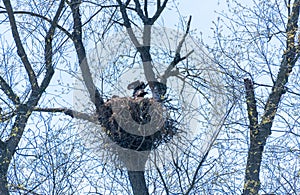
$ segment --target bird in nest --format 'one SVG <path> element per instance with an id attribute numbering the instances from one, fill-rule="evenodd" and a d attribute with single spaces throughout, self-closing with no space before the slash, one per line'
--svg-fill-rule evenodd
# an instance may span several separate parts
<path id="1" fill-rule="evenodd" d="M 136 81 L 135 81 L 129 84 L 127 87 L 128 90 L 133 90 L 133 97 L 143 97 L 147 94 L 149 93 L 145 91 L 145 89 L 147 86 L 145 83 L 139 80 L 138 80 Z"/>

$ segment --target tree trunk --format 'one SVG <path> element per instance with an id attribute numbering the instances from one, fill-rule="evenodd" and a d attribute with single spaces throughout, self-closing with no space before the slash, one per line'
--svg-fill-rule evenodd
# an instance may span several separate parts
<path id="1" fill-rule="evenodd" d="M 256 102 L 254 90 L 253 83 L 250 79 L 244 79 L 244 83 L 246 91 L 246 101 L 247 105 L 248 117 L 250 123 L 249 127 L 250 131 L 250 147 L 248 151 L 248 155 L 246 168 L 245 175 L 245 182 L 244 186 L 243 195 L 257 194 L 260 188 L 260 182 L 259 178 L 260 168 L 264 147 L 268 136 L 270 131 L 268 130 L 263 131 L 259 128 L 258 119 L 258 115 Z M 260 136 L 263 134 L 265 136 Z"/>
<path id="2" fill-rule="evenodd" d="M 0 164 L 1 162 L 0 171 L 0 194 L 3 195 L 9 195 L 8 184 L 7 178 L 8 168 L 11 160 L 11 156 L 9 159 L 8 156 L 10 154 L 7 154 L 8 150 L 7 151 L 6 147 L 2 147 L 0 150 Z"/>
<path id="3" fill-rule="evenodd" d="M 249 136 L 255 136 L 252 138 L 256 141 L 251 141 L 250 148 L 249 147 L 247 162 L 245 174 L 245 182 L 244 186 L 243 195 L 257 195 L 260 188 L 261 183 L 260 182 L 259 176 L 263 153 L 265 144 L 266 144 L 267 137 L 260 137 L 257 135 L 253 135 L 253 134 Z M 256 131 L 261 131 L 259 130 L 258 130 Z"/>
<path id="4" fill-rule="evenodd" d="M 7 171 L 6 173 L 2 173 L 2 169 L 1 171 L 0 178 L 0 194 L 3 195 L 9 195 L 8 188 L 7 175 Z"/>
<path id="5" fill-rule="evenodd" d="M 243 195 L 254 195 L 258 194 L 260 187 L 260 181 L 259 176 L 263 153 L 264 148 L 266 144 L 267 139 L 271 133 L 271 128 L 282 96 L 287 90 L 285 86 L 288 81 L 289 76 L 292 70 L 299 58 L 299 45 L 296 45 L 296 32 L 298 32 L 298 26 L 300 6 L 300 0 L 295 0 L 292 6 L 292 10 L 288 18 L 286 38 L 286 50 L 283 55 L 283 56 L 277 77 L 267 101 L 264 109 L 264 113 L 261 118 L 261 122 L 258 122 L 258 115 L 253 83 L 250 79 L 245 79 L 244 81 L 246 92 L 246 99 L 250 131 L 250 146 L 248 154 Z"/>
<path id="6" fill-rule="evenodd" d="M 143 151 L 143 152 L 119 148 L 118 152 L 118 156 L 124 165 L 126 167 L 129 179 L 133 192 L 134 195 L 147 195 L 149 194 L 147 186 L 146 187 L 146 182 L 144 174 L 145 172 L 145 165 L 147 161 L 150 151 Z"/>
<path id="7" fill-rule="evenodd" d="M 135 195 L 149 195 L 148 188 L 147 188 L 145 179 L 144 175 L 144 171 L 128 171 L 128 174 L 130 182 L 132 187 L 133 193 Z"/>

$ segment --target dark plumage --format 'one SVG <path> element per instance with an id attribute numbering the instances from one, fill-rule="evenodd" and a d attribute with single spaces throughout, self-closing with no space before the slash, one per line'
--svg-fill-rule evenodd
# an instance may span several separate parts
<path id="1" fill-rule="evenodd" d="M 147 94 L 149 93 L 144 91 L 145 90 L 141 90 L 139 91 L 138 92 L 136 96 L 137 97 L 143 97 Z"/>
<path id="2" fill-rule="evenodd" d="M 164 84 L 160 82 L 154 81 L 149 81 L 149 83 L 148 83 L 151 89 L 153 94 L 153 98 L 156 100 L 161 102 L 161 101 L 165 100 L 164 95 L 166 94 L 167 90 L 167 86 Z"/>
<path id="3" fill-rule="evenodd" d="M 127 86 L 128 91 L 129 90 L 133 89 L 134 90 L 133 93 L 133 97 L 143 97 L 148 93 L 143 90 L 145 89 L 147 85 L 145 85 L 145 83 L 141 81 L 137 80 L 138 81 L 135 81 L 131 83 Z"/>

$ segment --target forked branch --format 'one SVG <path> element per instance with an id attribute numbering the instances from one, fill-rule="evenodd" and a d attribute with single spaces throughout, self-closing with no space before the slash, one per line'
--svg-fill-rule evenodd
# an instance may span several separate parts
<path id="1" fill-rule="evenodd" d="M 195 50 L 193 50 L 189 52 L 183 57 L 181 57 L 181 50 L 188 34 L 190 30 L 190 26 L 192 17 L 190 16 L 188 21 L 186 30 L 184 35 L 183 36 L 176 49 L 174 58 L 167 68 L 164 72 L 164 73 L 161 77 L 161 81 L 162 83 L 166 83 L 168 78 L 171 76 L 173 76 L 177 74 L 175 73 L 179 74 L 179 71 L 172 71 L 178 63 L 188 58 L 194 51 Z"/>

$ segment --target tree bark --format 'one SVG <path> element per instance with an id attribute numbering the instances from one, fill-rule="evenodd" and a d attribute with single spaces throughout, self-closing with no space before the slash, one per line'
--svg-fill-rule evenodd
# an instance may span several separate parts
<path id="1" fill-rule="evenodd" d="M 285 86 L 288 81 L 289 76 L 299 57 L 299 45 L 295 44 L 296 34 L 298 30 L 298 25 L 300 6 L 300 0 L 295 0 L 292 5 L 287 5 L 292 8 L 288 18 L 286 32 L 286 50 L 283 55 L 278 74 L 266 103 L 263 114 L 259 123 L 258 122 L 258 115 L 253 84 L 250 79 L 245 79 L 244 81 L 246 92 L 246 98 L 248 117 L 250 124 L 250 147 L 248 153 L 247 163 L 246 167 L 244 188 L 243 191 L 243 195 L 251 195 L 258 194 L 260 187 L 260 182 L 259 175 L 264 149 L 267 139 L 271 133 L 271 128 L 282 96 L 287 90 Z"/>
<path id="2" fill-rule="evenodd" d="M 73 21 L 74 22 L 73 27 L 72 39 L 75 47 L 78 59 L 81 72 L 82 72 L 83 80 L 87 89 L 89 93 L 90 99 L 96 107 L 97 113 L 99 113 L 100 108 L 104 103 L 104 101 L 99 91 L 95 85 L 92 76 L 88 63 L 86 56 L 86 51 L 83 43 L 82 36 L 82 23 L 81 19 L 80 10 L 81 0 L 72 0 L 70 4 L 70 7 L 72 11 Z"/>
<path id="3" fill-rule="evenodd" d="M 243 193 L 244 195 L 257 194 L 260 188 L 260 181 L 259 176 L 263 153 L 264 148 L 268 137 L 271 133 L 271 129 L 278 107 L 282 95 L 286 92 L 285 85 L 288 81 L 288 78 L 299 56 L 296 56 L 297 50 L 295 44 L 295 33 L 298 28 L 299 8 L 299 0 L 294 2 L 292 13 L 289 20 L 287 26 L 287 50 L 283 57 L 277 78 L 275 82 L 266 104 L 262 118 L 260 123 L 258 125 L 258 117 L 254 92 L 253 84 L 251 80 L 245 78 L 245 84 L 247 104 L 248 116 L 250 123 L 250 147 L 248 153 L 247 166 L 246 164 L 245 183 Z"/>
<path id="4" fill-rule="evenodd" d="M 7 155 L 5 151 L 5 149 L 1 148 L 0 151 L 1 152 L 0 157 L 0 164 L 1 162 L 0 171 L 0 194 L 3 195 L 9 195 L 8 185 L 7 176 L 8 169 L 10 160 L 7 159 Z"/>
<path id="5" fill-rule="evenodd" d="M 9 189 L 7 177 L 9 166 L 13 156 L 23 135 L 25 127 L 32 112 L 34 108 L 38 103 L 43 93 L 48 86 L 54 74 L 54 69 L 52 63 L 52 59 L 53 55 L 52 50 L 52 41 L 53 37 L 59 18 L 60 14 L 62 13 L 65 2 L 64 0 L 61 0 L 59 7 L 52 22 L 51 21 L 51 26 L 47 34 L 45 42 L 45 60 L 46 68 L 45 75 L 42 81 L 40 87 L 37 81 L 37 77 L 25 51 L 17 28 L 17 24 L 15 19 L 14 14 L 10 0 L 3 0 L 8 16 L 11 28 L 12 35 L 17 49 L 17 52 L 20 58 L 27 73 L 28 79 L 31 85 L 31 92 L 27 102 L 21 103 L 20 98 L 14 92 L 12 87 L 0 76 L 0 85 L 1 89 L 6 95 L 14 104 L 17 109 L 13 111 L 17 113 L 9 134 L 8 139 L 4 142 L 0 140 L 0 195 L 9 195 Z"/>
<path id="6" fill-rule="evenodd" d="M 7 176 L 6 174 L 2 175 L 4 174 L 0 174 L 0 194 L 3 195 L 9 195 L 8 187 Z M 2 173 L 2 170 L 1 171 Z"/>
<path id="7" fill-rule="evenodd" d="M 251 194 L 251 192 L 258 192 L 260 185 L 259 175 L 260 171 L 260 167 L 264 145 L 265 145 L 267 136 L 261 140 L 260 141 L 258 136 L 260 131 L 259 132 L 258 121 L 258 115 L 256 102 L 254 90 L 253 83 L 250 79 L 245 79 L 244 82 L 245 87 L 246 91 L 246 101 L 247 105 L 248 117 L 250 123 L 249 127 L 250 131 L 250 147 L 248 151 L 248 155 L 246 169 L 245 177 L 244 194 Z M 261 145 L 257 144 L 261 142 Z"/>
<path id="8" fill-rule="evenodd" d="M 130 171 L 129 169 L 128 173 L 129 179 L 132 187 L 133 193 L 135 195 L 149 195 L 148 188 L 147 188 L 145 179 L 144 175 L 144 171 Z"/>

